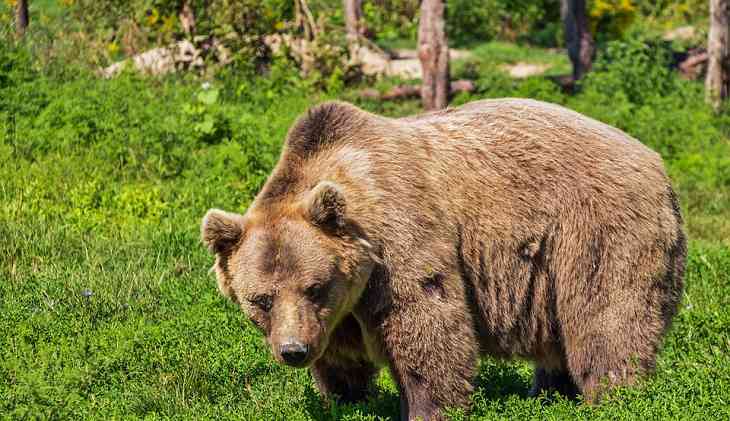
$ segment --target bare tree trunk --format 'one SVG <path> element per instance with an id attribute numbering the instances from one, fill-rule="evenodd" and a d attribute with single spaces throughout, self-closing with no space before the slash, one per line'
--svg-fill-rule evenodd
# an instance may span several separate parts
<path id="1" fill-rule="evenodd" d="M 343 0 L 344 6 L 346 30 L 348 38 L 353 37 L 358 37 L 364 35 L 364 28 L 362 6 L 362 0 Z"/>
<path id="2" fill-rule="evenodd" d="M 295 0 L 295 24 L 299 27 L 303 28 L 305 41 L 313 41 L 319 35 L 318 28 L 313 15 L 308 5 L 307 0 Z"/>
<path id="3" fill-rule="evenodd" d="M 708 39 L 708 53 L 709 57 L 706 81 L 706 100 L 716 109 L 718 109 L 723 99 L 727 99 L 730 94 L 730 0 L 710 0 L 710 27 Z"/>
<path id="4" fill-rule="evenodd" d="M 16 34 L 18 38 L 23 37 L 29 24 L 28 0 L 18 0 L 16 6 Z"/>
<path id="5" fill-rule="evenodd" d="M 593 39 L 588 26 L 588 20 L 585 0 L 561 0 L 561 13 L 564 29 L 568 54 L 573 66 L 573 79 L 577 80 L 581 78 L 590 70 L 595 47 Z"/>
<path id="6" fill-rule="evenodd" d="M 364 27 L 362 19 L 362 0 L 343 0 L 346 30 L 346 34 L 350 57 L 354 61 L 359 59 L 360 39 L 364 32 Z"/>
<path id="7" fill-rule="evenodd" d="M 449 81 L 449 56 L 447 39 L 445 29 L 445 2 L 441 0 L 422 0 L 420 10 L 420 19 L 418 37 L 418 53 L 422 68 L 423 80 L 421 94 L 423 105 L 426 110 L 443 109 L 448 105 Z"/>
<path id="8" fill-rule="evenodd" d="M 178 15 L 181 25 L 184 31 L 188 37 L 192 37 L 195 32 L 195 16 L 192 8 L 190 4 L 189 0 L 181 0 Z"/>

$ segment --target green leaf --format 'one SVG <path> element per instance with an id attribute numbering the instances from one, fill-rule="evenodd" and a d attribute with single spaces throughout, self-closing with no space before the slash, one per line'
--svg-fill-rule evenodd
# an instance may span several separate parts
<path id="1" fill-rule="evenodd" d="M 214 130 L 215 120 L 211 115 L 205 115 L 204 120 L 196 125 L 196 129 L 205 134 L 212 134 Z"/>
<path id="2" fill-rule="evenodd" d="M 200 102 L 207 105 L 212 105 L 216 103 L 218 99 L 219 94 L 219 90 L 215 89 L 212 89 L 204 91 L 198 93 L 197 97 Z"/>

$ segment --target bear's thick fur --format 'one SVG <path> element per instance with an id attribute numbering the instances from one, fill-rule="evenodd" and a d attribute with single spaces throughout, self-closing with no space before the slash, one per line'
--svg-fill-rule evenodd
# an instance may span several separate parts
<path id="1" fill-rule="evenodd" d="M 310 368 L 321 392 L 348 400 L 362 399 L 379 365 L 388 365 L 401 391 L 403 419 L 440 419 L 443 408 L 467 405 L 479 355 L 528 358 L 536 363 L 533 394 L 552 389 L 594 401 L 607 386 L 632 383 L 638 375 L 651 370 L 663 336 L 677 310 L 682 294 L 686 247 L 679 207 L 659 155 L 619 130 L 556 105 L 525 99 L 475 101 L 458 108 L 402 119 L 382 118 L 345 103 L 333 102 L 314 107 L 291 128 L 280 161 L 244 216 L 211 209 L 203 220 L 202 238 L 215 254 L 220 291 L 238 303 L 265 334 L 277 361 Z"/>

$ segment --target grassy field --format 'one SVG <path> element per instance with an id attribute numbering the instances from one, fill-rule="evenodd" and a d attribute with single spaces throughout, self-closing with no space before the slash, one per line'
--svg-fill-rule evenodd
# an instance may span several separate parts
<path id="1" fill-rule="evenodd" d="M 110 82 L 88 76 L 49 76 L 38 72 L 22 50 L 0 50 L 0 364 L 0 418 L 109 418 L 113 417 L 263 419 L 398 419 L 398 393 L 387 372 L 382 372 L 371 400 L 358 405 L 326 405 L 319 397 L 308 372 L 275 365 L 260 335 L 234 306 L 219 295 L 209 269 L 213 261 L 199 242 L 199 219 L 211 206 L 243 212 L 273 167 L 289 124 L 312 103 L 334 97 L 352 100 L 373 111 L 397 116 L 417 111 L 417 102 L 383 104 L 357 100 L 354 89 L 321 93 L 286 71 L 286 64 L 275 66 L 268 78 L 253 80 L 229 74 L 213 81 L 207 90 L 196 80 L 147 80 L 127 75 Z M 730 114 L 715 116 L 703 105 L 701 85 L 679 80 L 658 65 L 653 52 L 630 45 L 615 45 L 608 59 L 587 80 L 580 94 L 568 96 L 542 77 L 516 82 L 494 68 L 495 56 L 553 61 L 550 51 L 535 55 L 514 46 L 493 44 L 475 48 L 476 62 L 456 71 L 477 77 L 478 93 L 456 97 L 456 104 L 483 97 L 522 96 L 555 101 L 624 129 L 661 153 L 678 188 L 691 242 L 687 286 L 681 310 L 660 354 L 657 372 L 636 387 L 616 391 L 594 408 L 555 397 L 526 398 L 532 371 L 530 363 L 483 360 L 470 414 L 453 413 L 454 419 L 730 419 Z"/>

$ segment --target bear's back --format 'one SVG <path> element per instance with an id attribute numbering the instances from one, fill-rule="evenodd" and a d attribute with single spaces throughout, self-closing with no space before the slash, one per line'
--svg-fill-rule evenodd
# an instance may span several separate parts
<path id="1" fill-rule="evenodd" d="M 618 155 L 655 164 L 662 164 L 659 155 L 632 137 L 620 130 L 574 111 L 558 105 L 530 99 L 516 98 L 505 98 L 474 101 L 459 107 L 397 119 L 400 122 L 416 129 L 435 129 L 446 136 L 438 136 L 444 141 L 464 140 L 489 141 L 492 147 L 499 145 L 498 141 L 509 141 L 528 140 L 541 143 L 554 143 L 557 148 L 564 143 L 585 149 L 586 155 L 595 152 L 594 147 L 602 151 L 612 150 Z"/>
<path id="2" fill-rule="evenodd" d="M 471 174 L 477 177 L 488 177 L 495 183 L 503 181 L 512 188 L 525 185 L 551 192 L 574 193 L 588 195 L 607 193 L 632 198 L 634 192 L 641 191 L 663 195 L 668 182 L 661 157 L 643 144 L 620 130 L 560 106 L 535 100 L 507 98 L 503 99 L 475 101 L 460 107 L 396 120 L 400 124 L 408 127 L 414 147 L 430 143 L 430 149 L 439 151 L 439 166 L 447 166 L 457 179 L 468 180 Z M 404 142 L 400 139 L 393 142 Z"/>
<path id="3" fill-rule="evenodd" d="M 345 103 L 331 102 L 315 107 L 299 120 L 290 131 L 280 162 L 256 201 L 279 201 L 286 195 L 298 196 L 320 180 L 333 180 L 356 192 L 363 215 L 371 217 L 375 210 L 371 202 L 376 200 L 384 208 L 379 217 L 389 214 L 394 218 L 424 210 L 419 204 L 428 203 L 443 215 L 455 214 L 460 209 L 469 209 L 472 214 L 479 209 L 485 215 L 498 210 L 524 217 L 536 210 L 555 215 L 576 210 L 587 204 L 591 206 L 590 213 L 606 219 L 630 220 L 637 214 L 651 214 L 666 202 L 668 181 L 659 155 L 621 131 L 560 106 L 527 99 L 479 100 L 459 107 L 411 117 L 392 119 L 371 114 Z M 387 211 L 392 207 L 404 209 Z"/>

